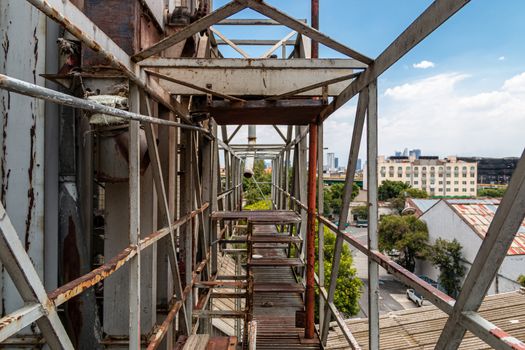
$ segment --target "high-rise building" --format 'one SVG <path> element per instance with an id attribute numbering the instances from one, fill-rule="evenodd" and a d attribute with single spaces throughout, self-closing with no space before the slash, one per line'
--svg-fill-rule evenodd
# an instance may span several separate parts
<path id="1" fill-rule="evenodd" d="M 356 164 L 356 170 L 361 170 L 362 168 L 362 160 L 359 158 L 358 157 Z"/>
<path id="2" fill-rule="evenodd" d="M 336 157 L 334 159 L 334 169 L 339 169 L 339 159 L 340 158 Z"/>
<path id="3" fill-rule="evenodd" d="M 409 156 L 413 156 L 416 158 L 414 159 L 419 159 L 421 156 L 421 150 L 419 149 L 414 149 L 409 151 Z"/>
<path id="4" fill-rule="evenodd" d="M 477 195 L 477 162 L 469 162 L 461 160 L 454 156 L 450 156 L 446 158 L 442 159 L 432 156 L 422 156 L 416 160 L 414 156 L 408 157 L 391 157 L 387 159 L 383 156 L 378 156 L 378 182 L 379 186 L 385 180 L 404 182 L 412 187 L 424 190 L 431 196 L 453 196 L 457 197 L 461 196 L 470 197 Z M 366 169 L 364 169 L 364 188 L 367 188 L 367 176 Z"/>
<path id="5" fill-rule="evenodd" d="M 327 161 L 328 171 L 335 169 L 335 153 L 327 153 Z"/>

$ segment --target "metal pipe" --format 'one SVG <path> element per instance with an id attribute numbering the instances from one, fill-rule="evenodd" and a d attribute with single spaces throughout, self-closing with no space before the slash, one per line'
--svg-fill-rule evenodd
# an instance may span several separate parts
<path id="1" fill-rule="evenodd" d="M 314 317 L 315 313 L 315 230 L 316 208 L 316 183 L 317 161 L 317 148 L 318 126 L 315 122 L 309 124 L 309 152 L 308 175 L 308 200 L 307 205 L 308 209 L 307 232 L 307 259 L 306 282 L 306 290 L 305 307 L 306 313 L 305 338 L 312 339 L 315 333 L 315 321 Z"/>
<path id="2" fill-rule="evenodd" d="M 50 89 L 33 84 L 4 75 L 0 73 L 0 88 L 9 91 L 27 96 L 38 98 L 58 104 L 81 109 L 94 113 L 98 113 L 110 115 L 128 120 L 132 120 L 169 126 L 177 127 L 199 131 L 208 134 L 208 130 L 200 127 L 184 124 L 152 117 L 102 105 L 96 102 L 76 97 Z"/>
<path id="3" fill-rule="evenodd" d="M 319 29 L 319 0 L 311 0 L 311 27 L 317 30 Z M 312 39 L 311 46 L 311 58 L 318 58 L 319 52 L 319 45 L 317 41 L 313 40 Z"/>
<path id="4" fill-rule="evenodd" d="M 251 178 L 254 174 L 254 170 L 255 150 L 252 155 L 246 157 L 244 169 L 244 177 L 249 178 Z M 248 145 L 251 146 L 255 146 L 256 142 L 256 126 L 254 125 L 249 125 L 248 128 Z"/>

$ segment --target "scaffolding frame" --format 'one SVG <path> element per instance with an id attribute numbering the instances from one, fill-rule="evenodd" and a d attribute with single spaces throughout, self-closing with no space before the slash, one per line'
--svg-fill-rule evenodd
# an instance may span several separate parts
<path id="1" fill-rule="evenodd" d="M 51 292 L 46 291 L 4 208 L 0 206 L 0 257 L 26 304 L 23 308 L 0 319 L 0 342 L 33 323 L 37 323 L 51 349 L 74 349 L 57 314 L 58 307 L 113 274 L 125 265 L 129 266 L 129 349 L 138 349 L 145 344 L 149 350 L 158 348 L 178 318 L 178 330 L 187 335 L 192 333 L 193 317 L 208 319 L 204 311 L 209 305 L 209 295 L 196 293 L 195 288 L 211 288 L 218 285 L 245 286 L 242 281 L 217 281 L 218 240 L 225 234 L 231 234 L 232 227 L 213 224 L 210 216 L 214 211 L 240 209 L 242 201 L 242 159 L 229 144 L 238 129 L 229 136 L 222 127 L 222 141 L 218 136 L 217 127 L 212 118 L 201 127 L 193 123 L 186 101 L 176 99 L 151 78 L 140 62 L 204 30 L 209 30 L 222 38 L 223 42 L 242 53 L 237 44 L 211 28 L 247 7 L 298 33 L 363 63 L 367 66 L 360 74 L 345 79 L 353 79 L 340 95 L 321 111 L 318 122 L 305 126 L 288 127 L 287 134 L 279 133 L 285 143 L 273 160 L 275 172 L 272 176 L 272 201 L 277 209 L 298 211 L 303 218 L 300 230 L 301 236 L 309 241 L 308 262 L 312 264 L 313 232 L 316 218 L 319 225 L 319 250 L 323 248 L 322 227 L 327 227 L 337 235 L 331 278 L 326 287 L 323 273 L 316 278 L 322 302 L 320 332 L 321 341 L 326 342 L 330 318 L 334 317 L 351 347 L 360 348 L 333 303 L 343 242 L 350 243 L 369 258 L 369 311 L 370 349 L 379 349 L 378 266 L 382 267 L 416 290 L 449 316 L 436 349 L 457 349 L 467 329 L 496 349 L 525 349 L 525 344 L 481 317 L 477 312 L 483 297 L 500 265 L 525 214 L 525 151 L 522 156 L 458 299 L 454 300 L 406 270 L 378 251 L 377 238 L 377 78 L 412 48 L 470 1 L 466 0 L 436 0 L 389 46 L 375 59 L 369 58 L 319 32 L 316 28 L 283 13 L 260 0 L 235 0 L 132 56 L 128 55 L 69 0 L 26 0 L 32 5 L 65 28 L 86 46 L 97 51 L 130 80 L 131 112 L 105 107 L 0 74 L 0 88 L 13 92 L 84 110 L 118 116 L 129 120 L 129 246 L 100 267 Z M 343 199 L 342 217 L 338 228 L 322 215 L 322 196 L 315 205 L 316 177 L 320 173 L 310 166 L 307 183 L 306 135 L 310 137 L 310 164 L 322 164 L 322 122 L 356 95 L 359 95 Z M 174 295 L 165 318 L 146 341 L 142 337 L 140 326 L 141 253 L 163 241 L 168 241 L 168 254 L 171 266 L 179 266 L 178 257 L 182 257 L 185 263 L 184 278 L 179 273 L 179 269 L 173 269 Z M 363 245 L 342 230 L 348 211 L 353 180 L 365 119 L 367 123 L 367 142 L 368 172 L 370 176 L 368 246 Z M 185 190 L 181 195 L 180 218 L 173 217 L 166 181 L 155 140 L 156 128 L 177 128 L 184 146 L 182 167 Z M 144 237 L 140 233 L 140 145 L 139 134 L 141 127 L 145 131 L 156 190 L 165 227 Z M 152 100 L 166 107 L 170 112 L 172 121 L 155 117 L 152 106 Z M 225 184 L 221 183 L 219 173 L 219 145 L 225 153 Z M 265 57 L 288 44 L 291 34 L 272 44 Z M 273 98 L 278 99 L 334 83 L 328 81 L 318 86 L 308 86 Z M 307 337 L 313 337 L 313 318 L 307 317 Z M 256 325 L 250 324 L 250 340 L 255 338 Z M 313 311 L 312 301 L 307 298 L 307 315 Z M 310 296 L 313 287 L 310 277 L 307 281 L 307 290 Z M 292 179 L 289 182 L 289 165 L 293 158 Z M 179 235 L 179 253 L 176 244 L 176 230 L 184 233 Z M 208 88 L 206 94 L 222 96 Z M 317 189 L 321 189 L 322 176 L 318 177 Z M 199 161 L 205 166 L 200 174 Z M 322 253 L 318 265 L 323 266 Z M 201 262 L 192 263 L 198 256 Z M 147 115 L 141 113 L 145 106 Z M 302 57 L 309 58 L 309 51 Z"/>

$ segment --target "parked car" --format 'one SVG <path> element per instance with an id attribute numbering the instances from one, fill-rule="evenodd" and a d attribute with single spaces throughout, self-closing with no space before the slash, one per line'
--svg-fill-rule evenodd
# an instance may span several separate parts
<path id="1" fill-rule="evenodd" d="M 366 219 L 357 219 L 356 224 L 357 227 L 368 227 L 368 220 Z"/>
<path id="2" fill-rule="evenodd" d="M 424 299 L 423 296 L 418 293 L 413 289 L 407 289 L 406 294 L 408 299 L 415 303 L 418 307 L 421 307 L 423 304 Z"/>

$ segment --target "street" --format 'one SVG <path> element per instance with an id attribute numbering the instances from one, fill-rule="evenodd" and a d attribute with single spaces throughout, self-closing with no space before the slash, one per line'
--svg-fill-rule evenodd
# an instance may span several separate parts
<path id="1" fill-rule="evenodd" d="M 415 308 L 417 307 L 413 302 L 407 299 L 406 294 L 406 287 L 402 283 L 398 281 L 383 268 L 379 267 L 379 271 L 380 297 L 379 301 L 380 313 L 383 314 L 393 311 Z M 368 313 L 368 278 L 367 274 L 368 264 L 367 257 L 349 244 L 348 246 L 352 252 L 354 264 L 356 268 L 358 277 L 363 281 L 363 292 L 359 301 L 360 307 L 360 312 L 356 317 L 366 318 Z M 345 230 L 361 243 L 367 245 L 367 228 L 359 228 L 351 226 Z"/>

